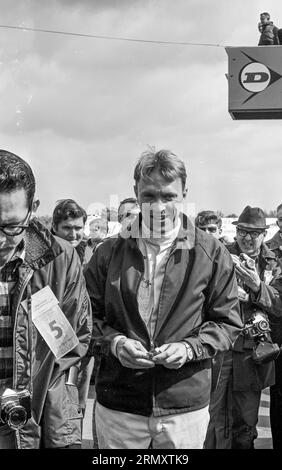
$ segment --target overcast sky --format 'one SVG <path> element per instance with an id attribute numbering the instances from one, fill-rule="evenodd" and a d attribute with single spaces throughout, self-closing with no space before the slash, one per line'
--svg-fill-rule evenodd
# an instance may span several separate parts
<path id="1" fill-rule="evenodd" d="M 138 158 L 148 145 L 170 149 L 184 159 L 188 172 L 188 198 L 197 211 L 205 209 L 221 210 L 227 215 L 233 212 L 239 214 L 247 204 L 273 210 L 282 200 L 282 120 L 258 121 L 234 121 L 228 113 L 228 84 L 225 75 L 228 71 L 228 59 L 224 47 L 171 45 L 129 42 L 60 35 L 0 28 L 0 148 L 9 150 L 23 157 L 31 164 L 37 178 L 37 192 L 41 201 L 40 214 L 50 214 L 57 200 L 70 196 L 86 208 L 92 203 L 110 204 L 110 195 L 116 195 L 112 202 L 133 195 L 133 171 Z M 276 25 L 282 28 L 282 2 L 274 0 L 79 0 L 0 0 L 1 25 L 19 26 L 97 35 L 169 41 L 200 43 L 227 46 L 256 46 L 259 38 L 257 27 L 260 11 L 269 11 Z"/>

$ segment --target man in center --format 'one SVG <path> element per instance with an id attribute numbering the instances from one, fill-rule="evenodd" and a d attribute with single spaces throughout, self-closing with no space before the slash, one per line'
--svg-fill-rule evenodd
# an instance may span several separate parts
<path id="1" fill-rule="evenodd" d="M 172 448 L 202 448 L 209 420 L 208 408 L 210 397 L 211 375 L 211 358 L 219 351 L 229 350 L 241 329 L 236 283 L 232 259 L 221 243 L 200 230 L 196 229 L 183 213 L 183 207 L 186 195 L 186 171 L 183 161 L 170 151 L 152 149 L 141 155 L 134 172 L 134 189 L 141 211 L 129 230 L 121 231 L 118 237 L 108 239 L 96 249 L 86 272 L 86 281 L 93 309 L 95 347 L 101 355 L 101 361 L 96 380 L 97 403 L 95 410 L 97 432 L 100 449 Z"/>

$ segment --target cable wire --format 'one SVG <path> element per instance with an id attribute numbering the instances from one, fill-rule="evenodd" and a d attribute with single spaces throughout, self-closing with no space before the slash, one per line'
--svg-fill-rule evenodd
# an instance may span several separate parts
<path id="1" fill-rule="evenodd" d="M 0 24 L 0 28 L 5 29 L 12 29 L 24 31 L 39 32 L 44 33 L 65 35 L 72 36 L 100 39 L 119 41 L 135 42 L 144 43 L 158 44 L 169 45 L 192 46 L 217 47 L 223 48 L 224 46 L 220 44 L 204 43 L 182 42 L 173 41 L 157 40 L 141 39 L 135 38 L 119 37 L 103 35 L 96 35 L 83 33 L 79 33 L 63 31 L 44 29 L 18 26 L 4 25 Z"/>

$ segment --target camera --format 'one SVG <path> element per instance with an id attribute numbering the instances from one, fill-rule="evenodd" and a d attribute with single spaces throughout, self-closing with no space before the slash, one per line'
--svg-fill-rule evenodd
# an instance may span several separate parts
<path id="1" fill-rule="evenodd" d="M 25 389 L 18 391 L 11 389 L 6 389 L 0 398 L 0 421 L 15 430 L 23 427 L 31 416 L 31 395 L 29 391 Z"/>
<path id="2" fill-rule="evenodd" d="M 244 253 L 241 253 L 239 256 L 239 260 L 242 266 L 252 270 L 255 270 L 255 263 L 254 259 L 250 258 L 249 256 Z"/>
<path id="3" fill-rule="evenodd" d="M 244 326 L 244 334 L 250 339 L 259 339 L 265 336 L 269 331 L 270 333 L 270 326 L 268 321 L 264 315 L 260 313 L 256 312 Z"/>
<path id="4" fill-rule="evenodd" d="M 259 312 L 255 312 L 248 322 L 244 326 L 243 331 L 247 338 L 255 340 L 255 344 L 253 348 L 252 357 L 253 361 L 258 365 L 263 364 L 276 359 L 280 353 L 280 349 L 278 344 L 272 342 L 271 338 L 268 334 L 271 330 L 269 323 L 267 319 L 264 314 Z"/>

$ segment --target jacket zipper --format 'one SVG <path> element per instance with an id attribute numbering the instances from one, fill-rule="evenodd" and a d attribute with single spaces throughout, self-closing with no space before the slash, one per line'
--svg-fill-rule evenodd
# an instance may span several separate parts
<path id="1" fill-rule="evenodd" d="M 23 284 L 19 293 L 19 296 L 17 304 L 15 310 L 15 312 L 14 329 L 16 325 L 18 318 L 18 311 L 20 303 L 21 303 L 23 294 L 33 274 L 32 270 L 27 276 Z M 13 388 L 16 388 L 17 379 L 16 364 L 16 338 L 14 333 L 13 338 Z M 28 315 L 28 329 L 30 326 L 29 324 L 31 320 Z"/>
<path id="2" fill-rule="evenodd" d="M 150 333 L 144 320 L 140 314 L 139 309 L 138 307 L 138 314 L 143 324 L 149 340 L 150 348 L 149 352 L 152 352 L 154 348 L 154 343 L 153 338 Z M 145 270 L 144 269 L 144 263 L 143 256 L 141 252 L 137 246 L 137 248 L 142 257 L 143 264 L 142 271 L 140 278 L 138 282 L 138 283 L 136 292 L 138 296 L 138 293 L 142 279 L 144 275 Z"/>
<path id="3" fill-rule="evenodd" d="M 17 323 L 19 306 L 21 302 L 24 291 L 26 288 L 33 274 L 33 271 L 30 271 L 27 276 L 20 290 L 17 304 L 15 310 L 14 330 Z M 16 366 L 16 341 L 15 334 L 13 334 L 13 388 L 16 388 L 17 377 Z M 21 436 L 20 431 L 18 428 L 15 432 L 16 443 L 16 447 L 21 450 Z M 30 336 L 30 329 L 31 327 L 30 322 L 31 320 L 28 314 L 28 329 L 29 333 L 28 333 Z M 30 392 L 32 389 L 32 377 L 30 377 Z M 31 363 L 30 365 L 30 375 L 31 373 Z M 32 361 L 32 359 L 30 356 L 30 361 Z"/>
<path id="4" fill-rule="evenodd" d="M 172 255 L 176 250 L 176 242 L 174 242 L 172 246 L 166 261 L 165 266 L 164 274 L 160 291 L 159 302 L 158 309 L 158 313 L 159 314 L 159 308 L 163 295 L 163 289 L 165 278 L 165 274 L 167 269 L 167 265 Z M 157 330 L 157 326 L 159 318 L 159 315 L 158 315 L 157 316 L 157 321 L 155 327 L 154 335 Z M 173 308 L 177 299 L 177 297 L 172 307 Z"/>

